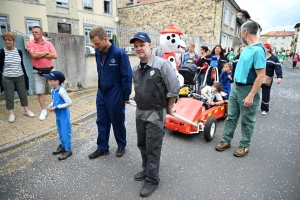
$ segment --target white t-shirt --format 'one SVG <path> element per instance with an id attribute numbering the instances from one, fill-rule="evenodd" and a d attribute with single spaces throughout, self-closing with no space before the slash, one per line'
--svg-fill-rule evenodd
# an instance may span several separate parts
<path id="1" fill-rule="evenodd" d="M 223 100 L 220 94 L 221 93 L 216 92 L 218 93 L 212 93 L 211 90 L 211 86 L 205 86 L 201 91 L 205 92 L 209 97 L 211 100 L 212 102 L 216 96 L 217 101 Z"/>

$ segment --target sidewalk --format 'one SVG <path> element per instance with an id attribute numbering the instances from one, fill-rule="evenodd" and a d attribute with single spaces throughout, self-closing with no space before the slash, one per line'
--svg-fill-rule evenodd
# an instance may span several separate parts
<path id="1" fill-rule="evenodd" d="M 15 99 L 15 110 L 16 120 L 13 124 L 8 122 L 8 113 L 5 106 L 5 100 L 0 98 L 0 153 L 4 152 L 10 149 L 14 148 L 39 137 L 43 136 L 56 130 L 56 118 L 54 112 L 48 112 L 46 120 L 42 121 L 39 120 L 39 116 L 41 109 L 36 95 L 28 96 L 29 108 L 36 116 L 33 118 L 24 115 L 23 107 L 21 107 L 19 99 Z M 82 90 L 68 93 L 73 103 L 70 109 L 71 120 L 72 124 L 92 117 L 96 116 L 96 96 L 97 88 L 90 88 Z M 46 95 L 46 106 L 51 102 L 51 95 Z M 130 97 L 131 99 L 134 95 L 133 91 Z"/>

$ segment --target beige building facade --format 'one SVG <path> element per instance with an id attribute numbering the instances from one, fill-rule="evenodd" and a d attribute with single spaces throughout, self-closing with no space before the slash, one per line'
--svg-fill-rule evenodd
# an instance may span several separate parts
<path id="1" fill-rule="evenodd" d="M 264 42 L 271 44 L 271 45 L 276 52 L 280 50 L 292 50 L 292 45 L 294 38 L 294 31 L 288 31 L 282 30 L 284 31 L 271 31 L 262 35 L 262 37 L 261 41 Z"/>
<path id="2" fill-rule="evenodd" d="M 20 34 L 31 34 L 31 30 L 33 26 L 41 26 L 45 32 L 59 33 L 63 33 L 77 35 L 85 35 L 87 43 L 91 43 L 89 37 L 89 32 L 93 26 L 98 25 L 103 26 L 106 30 L 110 38 L 116 33 L 117 22 L 120 20 L 117 17 L 117 2 L 114 0 L 1 0 L 0 13 L 0 35 L 7 31 L 11 31 Z"/>

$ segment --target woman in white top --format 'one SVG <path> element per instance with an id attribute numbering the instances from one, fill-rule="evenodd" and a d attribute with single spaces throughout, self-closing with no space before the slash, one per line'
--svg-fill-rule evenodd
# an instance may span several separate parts
<path id="1" fill-rule="evenodd" d="M 21 104 L 24 108 L 25 113 L 24 114 L 30 117 L 35 117 L 34 113 L 29 110 L 28 106 L 27 91 L 29 88 L 28 78 L 25 69 L 23 62 L 22 51 L 14 48 L 15 38 L 14 34 L 10 32 L 7 32 L 2 35 L 5 44 L 5 48 L 0 49 L 0 80 L 1 92 L 4 91 L 5 93 L 6 107 L 9 113 L 8 122 L 14 122 L 16 118 L 14 111 L 14 92 L 17 91 Z"/>

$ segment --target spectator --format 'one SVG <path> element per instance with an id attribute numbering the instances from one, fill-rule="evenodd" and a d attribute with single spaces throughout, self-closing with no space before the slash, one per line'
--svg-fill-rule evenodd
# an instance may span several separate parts
<path id="1" fill-rule="evenodd" d="M 187 63 L 189 64 L 193 64 L 196 59 L 197 61 L 198 55 L 194 50 L 195 48 L 195 44 L 193 43 L 192 42 L 189 46 L 189 50 L 188 51 L 184 53 L 181 64 L 183 65 Z"/>
<path id="2" fill-rule="evenodd" d="M 239 46 L 237 50 L 237 54 L 235 58 L 234 59 L 233 63 L 232 64 L 232 77 L 234 81 L 234 75 L 237 64 L 241 53 L 244 48 L 244 45 L 240 45 L 242 46 Z"/>
<path id="3" fill-rule="evenodd" d="M 51 42 L 48 41 L 43 39 L 43 32 L 42 28 L 38 26 L 34 26 L 32 29 L 32 32 L 34 39 L 28 42 L 27 43 L 27 50 L 31 58 L 33 69 L 35 84 L 35 88 L 37 96 L 38 94 L 38 99 L 42 110 L 39 117 L 40 120 L 45 120 L 47 115 L 46 105 L 45 98 L 45 92 L 46 78 L 42 75 L 45 74 L 49 74 L 53 68 L 53 63 L 52 59 L 56 59 L 57 57 L 56 51 L 55 51 L 54 47 Z"/>
<path id="4" fill-rule="evenodd" d="M 270 77 L 273 77 L 274 75 L 274 71 L 275 71 L 277 79 L 277 84 L 280 84 L 282 80 L 282 73 L 281 64 L 276 56 L 272 54 L 273 49 L 272 48 L 270 44 L 267 43 L 263 45 L 266 49 L 267 54 L 266 61 L 266 75 Z M 269 86 L 262 84 L 261 89 L 262 87 L 262 91 L 261 110 L 261 114 L 263 115 L 267 115 L 269 111 L 270 93 L 272 84 L 273 80 Z"/>
<path id="5" fill-rule="evenodd" d="M 206 62 L 209 66 L 213 55 L 217 56 L 218 63 L 218 67 L 217 65 L 219 76 L 223 68 L 224 63 L 228 62 L 226 57 L 224 56 L 222 47 L 220 45 L 216 45 L 212 51 L 211 54 L 205 56 L 203 62 Z M 206 83 L 207 85 L 212 86 L 214 81 L 211 77 L 212 68 L 210 68 L 207 74 L 207 78 Z"/>
<path id="6" fill-rule="evenodd" d="M 23 63 L 23 56 L 22 51 L 14 47 L 15 41 L 15 35 L 10 32 L 5 32 L 2 37 L 5 44 L 5 48 L 0 49 L 0 80 L 1 92 L 4 91 L 5 95 L 6 107 L 9 113 L 8 122 L 15 122 L 16 118 L 14 111 L 14 92 L 17 91 L 21 104 L 24 108 L 25 115 L 31 117 L 35 117 L 35 114 L 29 110 L 28 106 L 27 91 L 29 87 L 28 77 Z"/>
<path id="7" fill-rule="evenodd" d="M 200 55 L 196 64 L 197 64 L 197 76 L 196 74 L 197 78 L 197 88 L 201 88 L 200 87 L 203 83 L 204 79 L 208 66 L 209 65 L 205 62 L 204 57 L 208 55 L 208 47 L 206 46 L 201 46 L 200 53 L 201 51 L 201 55 Z"/>

